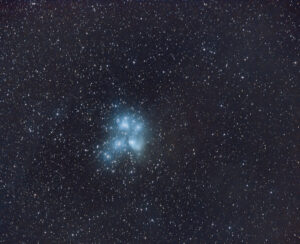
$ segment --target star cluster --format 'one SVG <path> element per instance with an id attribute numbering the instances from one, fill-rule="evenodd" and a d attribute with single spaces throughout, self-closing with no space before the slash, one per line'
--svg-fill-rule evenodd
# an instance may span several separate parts
<path id="1" fill-rule="evenodd" d="M 126 155 L 130 155 L 139 156 L 144 148 L 145 142 L 145 130 L 144 125 L 141 118 L 134 115 L 124 115 L 122 116 L 118 116 L 108 128 L 110 133 L 109 139 L 104 142 L 103 148 L 100 152 L 102 159 L 110 164 L 116 163 L 120 157 Z"/>

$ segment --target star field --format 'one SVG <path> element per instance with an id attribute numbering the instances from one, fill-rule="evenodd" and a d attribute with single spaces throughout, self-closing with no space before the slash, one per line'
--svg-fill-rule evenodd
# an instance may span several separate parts
<path id="1" fill-rule="evenodd" d="M 264 244 L 300 244 L 300 122 L 300 86 L 299 73 L 300 51 L 299 1 L 293 0 L 164 1 L 28 0 L 0 1 L 0 243 L 184 243 L 231 244 L 235 243 Z"/>

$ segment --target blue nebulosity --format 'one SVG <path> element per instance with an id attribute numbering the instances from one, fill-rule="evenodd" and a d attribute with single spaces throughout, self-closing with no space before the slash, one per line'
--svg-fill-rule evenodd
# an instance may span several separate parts
<path id="1" fill-rule="evenodd" d="M 134 115 L 124 115 L 116 118 L 113 122 L 112 126 L 110 126 L 111 129 L 111 133 L 108 140 L 104 144 L 104 149 L 101 153 L 104 160 L 111 163 L 116 162 L 116 160 L 125 154 L 132 155 L 139 155 L 144 147 L 145 144 L 144 139 L 144 124 L 141 118 Z"/>

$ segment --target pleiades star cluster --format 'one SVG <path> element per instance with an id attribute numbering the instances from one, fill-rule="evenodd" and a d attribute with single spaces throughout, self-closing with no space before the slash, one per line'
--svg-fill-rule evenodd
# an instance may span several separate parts
<path id="1" fill-rule="evenodd" d="M 110 134 L 108 139 L 104 143 L 100 152 L 100 161 L 106 162 L 107 168 L 110 168 L 121 161 L 120 158 L 125 155 L 132 156 L 133 154 L 133 157 L 141 155 L 145 144 L 145 132 L 146 128 L 142 121 L 142 119 L 130 114 L 128 115 L 125 114 L 116 118 L 108 128 Z M 99 148 L 99 145 L 96 146 Z"/>
<path id="2" fill-rule="evenodd" d="M 263 244 L 300 244 L 300 135 L 299 24 L 300 2 L 295 0 L 242 0 L 165 1 L 27 0 L 0 0 L 0 243 L 85 243 L 163 243 L 232 244 L 236 243 Z"/>

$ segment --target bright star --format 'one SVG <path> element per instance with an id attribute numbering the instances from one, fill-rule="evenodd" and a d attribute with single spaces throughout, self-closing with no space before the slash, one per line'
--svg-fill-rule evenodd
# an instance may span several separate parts
<path id="1" fill-rule="evenodd" d="M 114 143 L 114 149 L 120 149 L 124 148 L 125 145 L 126 147 L 124 138 L 119 138 L 115 140 Z"/>

